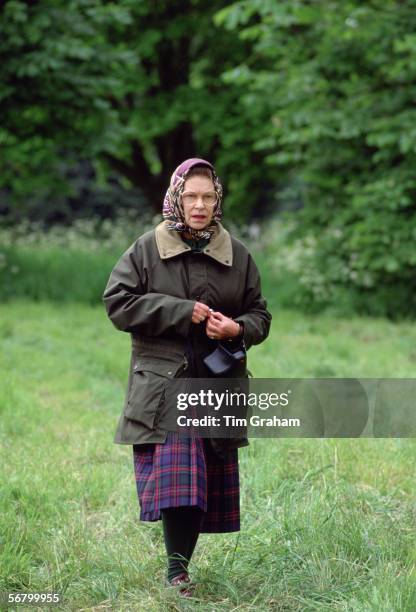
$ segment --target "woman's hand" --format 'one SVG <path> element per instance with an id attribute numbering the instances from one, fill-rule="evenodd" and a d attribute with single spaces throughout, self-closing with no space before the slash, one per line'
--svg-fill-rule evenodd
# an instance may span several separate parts
<path id="1" fill-rule="evenodd" d="M 192 317 L 192 319 L 191 319 L 193 323 L 200 323 L 205 320 L 209 316 L 210 312 L 210 308 L 205 304 L 200 302 L 196 302 L 194 306 Z"/>
<path id="2" fill-rule="evenodd" d="M 219 312 L 211 311 L 206 326 L 206 334 L 212 339 L 220 340 L 228 338 L 232 338 L 238 336 L 240 332 L 240 325 L 235 321 Z"/>

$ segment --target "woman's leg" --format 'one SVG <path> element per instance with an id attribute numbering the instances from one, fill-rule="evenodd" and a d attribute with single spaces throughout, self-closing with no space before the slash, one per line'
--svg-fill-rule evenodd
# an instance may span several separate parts
<path id="1" fill-rule="evenodd" d="M 182 573 L 187 572 L 188 564 L 193 554 L 200 531 L 201 522 L 203 514 L 202 510 L 196 506 L 184 506 L 161 509 L 166 550 L 168 557 L 168 570 L 167 575 L 168 581 Z"/>

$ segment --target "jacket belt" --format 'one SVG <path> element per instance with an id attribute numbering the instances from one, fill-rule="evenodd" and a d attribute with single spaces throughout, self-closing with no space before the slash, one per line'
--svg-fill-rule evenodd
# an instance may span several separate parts
<path id="1" fill-rule="evenodd" d="M 184 356 L 186 348 L 186 339 L 177 338 L 171 339 L 131 334 L 132 348 L 137 350 L 141 354 L 149 354 L 149 356 L 155 356 L 162 357 L 166 356 L 174 359 L 181 360 Z"/>

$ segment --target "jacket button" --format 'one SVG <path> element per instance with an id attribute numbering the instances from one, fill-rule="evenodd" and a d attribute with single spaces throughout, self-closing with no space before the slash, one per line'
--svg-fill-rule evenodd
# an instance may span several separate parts
<path id="1" fill-rule="evenodd" d="M 171 375 L 172 373 L 172 371 L 168 371 L 168 375 Z"/>

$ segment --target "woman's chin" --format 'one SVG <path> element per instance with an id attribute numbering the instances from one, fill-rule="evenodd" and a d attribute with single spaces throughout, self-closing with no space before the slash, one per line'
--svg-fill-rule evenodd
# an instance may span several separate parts
<path id="1" fill-rule="evenodd" d="M 209 224 L 210 223 L 205 220 L 203 221 L 197 221 L 193 220 L 188 223 L 188 225 L 193 229 L 198 230 L 202 230 L 206 228 Z"/>
<path id="2" fill-rule="evenodd" d="M 189 227 L 192 227 L 192 229 L 197 229 L 202 230 L 208 227 L 211 222 L 211 219 L 201 219 L 201 221 L 197 221 L 196 219 L 189 219 L 188 223 Z"/>

